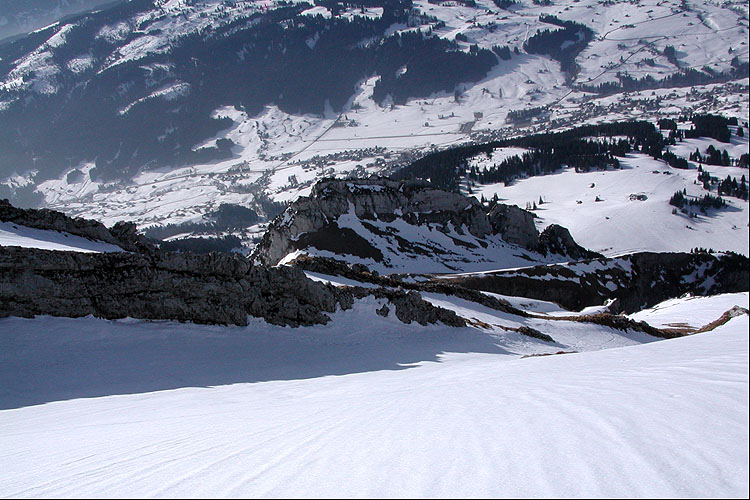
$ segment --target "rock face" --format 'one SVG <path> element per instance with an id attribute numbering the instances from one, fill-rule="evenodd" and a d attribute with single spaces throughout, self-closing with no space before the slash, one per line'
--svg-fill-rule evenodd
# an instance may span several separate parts
<path id="1" fill-rule="evenodd" d="M 135 224 L 124 222 L 119 222 L 109 229 L 97 221 L 80 218 L 72 218 L 62 213 L 47 209 L 22 209 L 12 206 L 7 199 L 1 199 L 0 204 L 0 221 L 13 223 L 31 228 L 60 231 L 90 239 L 104 242 L 119 246 L 122 250 L 137 252 L 148 252 L 153 251 L 153 246 L 142 236 L 137 233 Z"/>
<path id="2" fill-rule="evenodd" d="M 282 215 L 275 219 L 264 236 L 254 255 L 262 264 L 273 265 L 308 241 L 298 242 L 301 235 L 311 236 L 320 231 L 324 231 L 342 215 L 350 213 L 363 220 L 374 219 L 393 221 L 398 214 L 409 224 L 452 223 L 457 229 L 465 226 L 472 235 L 480 237 L 490 234 L 492 230 L 480 203 L 475 199 L 433 188 L 428 183 L 413 181 L 401 182 L 383 178 L 374 178 L 369 180 L 323 180 L 314 185 L 310 197 L 303 197 L 292 203 Z M 356 235 L 347 234 L 350 247 Z M 329 240 L 336 235 L 327 235 Z M 337 226 L 333 231 L 341 231 Z"/>
<path id="3" fill-rule="evenodd" d="M 294 260 L 294 266 L 307 270 L 333 276 L 342 276 L 363 283 L 371 283 L 387 289 L 397 289 L 441 294 L 456 297 L 483 305 L 489 308 L 523 317 L 528 316 L 526 312 L 511 305 L 508 301 L 485 294 L 473 289 L 458 286 L 450 280 L 442 280 L 418 281 L 413 282 L 400 280 L 395 275 L 383 276 L 371 273 L 365 266 L 353 265 L 333 259 L 315 256 L 301 256 Z"/>
<path id="4" fill-rule="evenodd" d="M 593 259 L 602 256 L 594 252 L 590 251 L 579 245 L 574 241 L 568 229 L 553 223 L 545 229 L 538 238 L 536 249 L 545 254 L 557 254 L 569 257 L 573 260 Z"/>
<path id="5" fill-rule="evenodd" d="M 423 325 L 440 321 L 450 326 L 464 326 L 465 322 L 453 312 L 429 304 L 416 292 L 378 288 L 336 287 L 308 279 L 300 268 L 285 266 L 274 268 L 253 265 L 244 257 L 221 254 L 161 253 L 144 254 L 128 253 L 103 253 L 99 254 L 55 251 L 15 247 L 0 247 L 0 317 L 47 315 L 70 317 L 94 316 L 107 319 L 131 318 L 188 321 L 198 323 L 246 325 L 248 316 L 264 318 L 269 323 L 288 326 L 323 324 L 331 319 L 326 313 L 352 308 L 353 300 L 371 295 L 386 299 L 394 306 L 397 318 L 406 323 L 415 321 Z"/>
<path id="6" fill-rule="evenodd" d="M 506 295 L 527 297 L 555 302 L 568 309 L 579 310 L 588 306 L 599 305 L 610 299 L 614 299 L 609 312 L 618 313 L 631 313 L 686 293 L 697 295 L 708 295 L 746 291 L 750 286 L 750 262 L 747 257 L 735 254 L 714 255 L 705 253 L 660 253 L 645 252 L 609 259 L 600 258 L 565 264 L 540 266 L 510 271 L 501 271 L 479 275 L 460 276 L 445 282 L 458 286 Z"/>
<path id="7" fill-rule="evenodd" d="M 422 299 L 421 294 L 416 291 L 408 291 L 399 289 L 379 288 L 375 289 L 351 288 L 353 294 L 357 299 L 371 295 L 377 298 L 386 299 L 395 307 L 395 316 L 402 322 L 408 324 L 415 322 L 423 326 L 439 322 L 448 326 L 457 327 L 466 326 L 466 321 L 453 311 L 438 307 Z M 385 305 L 375 312 L 382 316 L 387 316 L 391 310 Z"/>
<path id="8" fill-rule="evenodd" d="M 516 206 L 511 205 L 497 204 L 490 211 L 488 215 L 490 223 L 495 234 L 499 234 L 505 241 L 531 249 L 537 249 L 539 242 L 539 233 L 534 223 L 534 215 L 531 213 Z"/>
<path id="9" fill-rule="evenodd" d="M 270 323 L 292 326 L 327 322 L 326 312 L 334 312 L 340 301 L 334 288 L 307 279 L 302 271 L 288 267 L 269 269 L 252 266 L 246 259 L 219 254 L 161 254 L 147 255 L 128 253 L 90 254 L 10 247 L 1 247 L 0 252 L 0 316 L 30 316 L 42 314 L 72 317 L 90 315 L 110 319 L 129 317 L 148 319 L 166 319 L 207 323 L 246 325 L 248 315 L 266 319 Z"/>
<path id="10" fill-rule="evenodd" d="M 204 254 L 162 252 L 147 242 L 130 223 L 119 223 L 109 229 L 95 221 L 71 218 L 52 210 L 24 210 L 13 207 L 7 201 L 0 201 L 0 220 L 40 229 L 61 231 L 118 245 L 130 252 L 84 253 L 0 246 L 0 317 L 46 315 L 76 317 L 90 315 L 111 320 L 125 317 L 187 321 L 201 323 L 246 325 L 248 316 L 263 318 L 271 324 L 294 326 L 327 323 L 330 319 L 326 313 L 351 308 L 355 299 L 371 295 L 387 300 L 395 309 L 397 317 L 404 322 L 433 323 L 439 320 L 450 326 L 461 326 L 466 323 L 453 312 L 434 306 L 423 300 L 419 294 L 381 288 L 336 287 L 308 279 L 300 268 L 285 266 L 274 268 L 253 265 L 252 261 L 242 256 L 216 253 Z"/>
<path id="11" fill-rule="evenodd" d="M 430 235 L 421 235 L 419 241 L 409 241 L 409 231 L 399 234 L 397 229 L 380 226 L 376 227 L 374 223 L 401 221 L 412 228 L 435 228 L 456 244 L 468 249 L 489 248 L 486 239 L 493 237 L 501 243 L 507 243 L 532 251 L 574 256 L 584 250 L 573 242 L 569 233 L 557 232 L 550 236 L 547 246 L 541 246 L 539 233 L 534 224 L 533 214 L 517 207 L 498 204 L 493 206 L 489 212 L 474 198 L 440 190 L 423 181 L 396 181 L 384 178 L 324 180 L 315 185 L 310 196 L 301 198 L 291 204 L 283 214 L 273 221 L 254 253 L 254 259 L 262 264 L 274 265 L 294 251 L 312 247 L 335 254 L 347 254 L 376 261 L 383 261 L 383 253 L 370 240 L 381 237 L 389 240 L 385 247 L 395 248 L 400 257 L 410 254 L 433 255 L 436 259 L 452 250 L 430 241 Z M 352 227 L 342 227 L 340 223 L 342 217 L 353 219 Z M 358 225 L 364 229 L 358 233 L 351 228 Z M 465 235 L 473 238 L 456 238 Z M 362 237 L 367 232 L 371 238 Z"/>

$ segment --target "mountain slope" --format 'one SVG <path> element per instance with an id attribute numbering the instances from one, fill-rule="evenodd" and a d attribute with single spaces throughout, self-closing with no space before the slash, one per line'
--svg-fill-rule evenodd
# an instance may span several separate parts
<path id="1" fill-rule="evenodd" d="M 0 0 L 0 40 L 11 37 L 25 34 L 44 27 L 66 16 L 73 15 L 107 4 L 112 4 L 119 0 L 26 0 L 22 2 L 11 0 Z"/>
<path id="2" fill-rule="evenodd" d="M 503 9 L 488 0 L 475 3 L 379 2 L 356 6 L 245 2 L 137 0 L 90 16 L 70 20 L 0 48 L 0 152 L 0 195 L 25 204 L 41 203 L 111 223 L 125 219 L 147 226 L 194 221 L 223 201 L 258 206 L 266 195 L 280 202 L 307 194 L 315 181 L 324 176 L 370 175 L 407 163 L 416 155 L 459 143 L 518 134 L 522 130 L 558 129 L 592 121 L 646 118 L 712 111 L 742 118 L 747 117 L 747 9 L 742 2 L 639 2 L 557 2 L 548 6 L 522 1 Z"/>
<path id="3" fill-rule="evenodd" d="M 258 324 L 239 330 L 161 323 L 45 319 L 0 319 L 2 354 L 19 365 L 4 364 L 2 401 L 53 396 L 47 404 L 0 410 L 0 462 L 8 473 L 0 477 L 0 489 L 6 496 L 375 496 L 497 497 L 504 496 L 747 496 L 748 374 L 747 315 L 734 319 L 713 331 L 684 338 L 601 351 L 519 359 L 529 342 L 509 344 L 475 331 L 452 332 L 436 327 L 418 331 L 355 311 L 342 312 L 336 327 L 277 331 Z M 581 334 L 582 344 L 594 349 L 623 344 L 624 336 Z M 114 351 L 130 353 L 102 363 Z M 28 377 L 26 369 L 45 367 Z M 40 335 L 48 340 L 37 348 Z"/>

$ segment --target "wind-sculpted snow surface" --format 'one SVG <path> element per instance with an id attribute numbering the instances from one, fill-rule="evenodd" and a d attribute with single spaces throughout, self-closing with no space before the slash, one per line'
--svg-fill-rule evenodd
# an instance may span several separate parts
<path id="1" fill-rule="evenodd" d="M 748 315 L 738 317 L 708 333 L 639 345 L 645 339 L 596 326 L 562 322 L 549 333 L 578 343 L 555 346 L 511 332 L 409 326 L 372 314 L 372 305 L 339 313 L 330 325 L 293 330 L 271 327 L 258 321 L 247 327 L 211 327 L 173 323 L 49 318 L 0 318 L 0 467 L 0 495 L 8 497 L 590 497 L 746 497 L 748 493 Z M 563 351 L 595 351 L 521 359 L 520 355 Z M 474 312 L 489 323 L 510 319 Z M 738 304 L 747 307 L 746 295 Z"/>

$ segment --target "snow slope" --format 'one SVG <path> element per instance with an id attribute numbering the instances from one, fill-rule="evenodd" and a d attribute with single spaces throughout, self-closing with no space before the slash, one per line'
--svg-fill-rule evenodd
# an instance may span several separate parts
<path id="1" fill-rule="evenodd" d="M 729 250 L 748 255 L 750 244 L 748 233 L 750 210 L 748 202 L 737 198 L 725 197 L 729 207 L 722 210 L 710 210 L 707 214 L 692 218 L 680 213 L 673 215 L 669 199 L 676 191 L 686 189 L 689 195 L 702 196 L 707 192 L 696 181 L 698 173 L 696 169 L 682 170 L 669 167 L 666 163 L 642 154 L 630 154 L 625 158 L 619 158 L 622 168 L 617 170 L 577 173 L 569 169 L 550 175 L 520 180 L 508 187 L 503 184 L 479 185 L 474 187 L 474 196 L 490 199 L 496 194 L 502 202 L 523 207 L 542 198 L 544 202 L 535 212 L 539 218 L 537 222 L 540 229 L 554 223 L 568 228 L 576 242 L 587 248 L 609 256 L 636 251 L 688 251 L 696 247 L 712 248 L 716 250 Z M 735 167 L 706 166 L 707 171 L 722 180 L 729 174 L 739 180 L 748 170 Z M 695 142 L 690 138 L 681 148 L 695 151 Z M 631 199 L 631 195 L 646 195 L 646 200 Z"/>
<path id="2" fill-rule="evenodd" d="M 9 222 L 0 222 L 0 246 L 14 246 L 52 250 L 86 252 L 120 252 L 125 251 L 118 246 L 100 241 L 90 240 L 86 238 L 58 231 L 37 229 L 19 225 Z"/>
<path id="3" fill-rule="evenodd" d="M 715 311 L 720 310 L 728 311 L 736 305 L 750 310 L 750 292 L 723 294 L 707 297 L 690 296 L 672 299 L 659 304 L 651 308 L 629 315 L 629 317 L 637 321 L 645 321 L 654 327 L 672 327 L 687 326 L 697 329 L 715 320 Z"/>
<path id="4" fill-rule="evenodd" d="M 331 326 L 294 330 L 274 328 L 258 322 L 244 329 L 126 321 L 8 318 L 0 320 L 3 391 L 0 418 L 0 494 L 5 497 L 219 497 L 544 497 L 746 497 L 748 493 L 748 317 L 744 314 L 713 331 L 679 339 L 578 354 L 525 358 L 510 354 L 502 343 L 478 330 L 404 326 L 356 311 L 339 314 Z M 48 403 L 19 407 L 19 397 Z"/>

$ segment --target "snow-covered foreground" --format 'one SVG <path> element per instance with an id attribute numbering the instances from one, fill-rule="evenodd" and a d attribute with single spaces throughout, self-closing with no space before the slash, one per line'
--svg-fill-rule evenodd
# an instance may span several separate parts
<path id="1" fill-rule="evenodd" d="M 380 320 L 356 310 L 337 314 L 332 325 L 306 329 L 280 329 L 257 322 L 247 328 L 221 328 L 171 323 L 48 318 L 0 320 L 0 373 L 2 381 L 0 424 L 0 497 L 117 497 L 279 496 L 302 497 L 527 496 L 748 496 L 748 315 L 743 315 L 710 332 L 689 337 L 577 354 L 521 358 L 503 347 L 502 339 L 481 330 L 401 325 L 392 317 Z"/>

